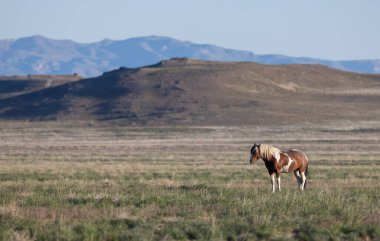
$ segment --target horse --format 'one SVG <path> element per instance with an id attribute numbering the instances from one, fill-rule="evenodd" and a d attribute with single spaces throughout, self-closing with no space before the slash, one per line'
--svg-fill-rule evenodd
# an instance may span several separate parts
<path id="1" fill-rule="evenodd" d="M 281 191 L 281 182 L 280 177 L 281 173 L 294 172 L 298 185 L 299 189 L 303 192 L 306 187 L 306 180 L 308 172 L 308 159 L 306 155 L 302 152 L 298 150 L 293 149 L 285 151 L 282 151 L 279 149 L 270 145 L 264 144 L 255 144 L 251 147 L 249 160 L 250 164 L 254 164 L 259 158 L 263 160 L 271 178 L 272 188 L 272 192 L 275 193 L 275 174 L 277 178 L 277 186 L 279 191 Z"/>

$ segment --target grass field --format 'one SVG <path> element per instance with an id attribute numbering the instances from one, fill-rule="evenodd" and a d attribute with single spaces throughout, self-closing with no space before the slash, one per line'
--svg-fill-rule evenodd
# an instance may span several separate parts
<path id="1" fill-rule="evenodd" d="M 242 127 L 161 127 L 153 128 L 131 127 L 114 127 L 85 124 L 31 123 L 13 123 L 5 122 L 0 124 L 0 240 L 380 240 L 380 123 L 374 122 L 352 123 L 335 123 L 324 126 Z M 292 174 L 282 174 L 282 192 L 272 194 L 269 177 L 262 161 L 253 166 L 248 165 L 248 152 L 254 141 L 276 145 L 281 148 L 297 148 L 309 154 L 310 163 L 308 189 L 302 193 L 296 189 L 296 182 Z"/>

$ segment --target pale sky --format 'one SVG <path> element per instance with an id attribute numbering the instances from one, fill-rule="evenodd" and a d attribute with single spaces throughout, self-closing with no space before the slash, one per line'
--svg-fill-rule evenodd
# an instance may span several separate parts
<path id="1" fill-rule="evenodd" d="M 0 39 L 19 38 L 38 34 L 55 39 L 70 39 L 83 43 L 96 42 L 106 38 L 118 40 L 134 37 L 153 35 L 165 36 L 197 43 L 206 43 L 218 45 L 227 48 L 252 51 L 257 54 L 282 54 L 297 57 L 310 57 L 336 60 L 363 59 L 380 59 L 380 1 L 375 0 L 223 0 L 63 0 L 0 0 Z"/>

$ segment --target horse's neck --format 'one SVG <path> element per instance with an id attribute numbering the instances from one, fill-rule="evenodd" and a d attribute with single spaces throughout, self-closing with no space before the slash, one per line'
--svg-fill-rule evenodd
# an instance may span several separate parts
<path id="1" fill-rule="evenodd" d="M 265 162 L 273 162 L 273 158 L 268 159 L 266 158 L 260 158 Z"/>
<path id="2" fill-rule="evenodd" d="M 278 149 L 275 151 L 278 151 L 278 154 L 274 153 L 262 155 L 262 153 L 260 153 L 260 155 L 261 159 L 265 162 L 272 162 L 279 161 L 281 159 L 281 155 L 282 151 Z"/>
<path id="3" fill-rule="evenodd" d="M 261 152 L 260 154 L 260 158 L 265 162 L 271 162 L 271 160 L 267 158 L 269 157 L 267 156 L 261 155 Z"/>

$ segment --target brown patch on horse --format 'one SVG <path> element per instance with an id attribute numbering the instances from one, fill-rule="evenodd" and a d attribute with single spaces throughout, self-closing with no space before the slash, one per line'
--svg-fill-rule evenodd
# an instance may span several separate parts
<path id="1" fill-rule="evenodd" d="M 297 150 L 289 150 L 285 152 L 295 163 L 294 167 L 295 167 L 292 171 L 299 169 L 300 173 L 305 172 L 306 168 L 307 168 L 308 162 L 307 158 L 305 154 Z"/>
<path id="2" fill-rule="evenodd" d="M 283 167 L 289 167 L 286 170 L 286 172 L 289 172 L 290 166 L 294 166 L 293 163 L 293 162 L 286 153 L 282 152 L 281 152 L 280 156 L 280 160 L 277 161 L 276 167 L 276 171 L 279 175 L 282 171 Z"/>

